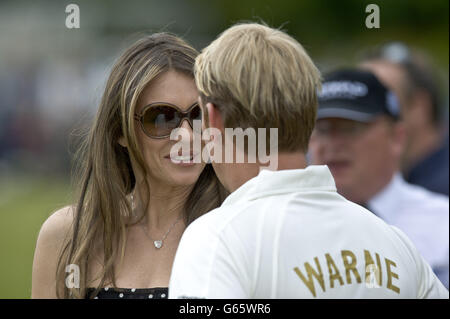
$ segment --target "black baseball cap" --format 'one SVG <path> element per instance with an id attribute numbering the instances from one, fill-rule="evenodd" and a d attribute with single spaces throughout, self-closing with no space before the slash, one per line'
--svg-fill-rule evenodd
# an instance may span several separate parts
<path id="1" fill-rule="evenodd" d="M 330 118 L 340 118 L 363 122 L 369 122 L 380 115 L 387 115 L 395 120 L 399 119 L 400 111 L 398 102 L 396 96 L 390 91 L 378 80 L 374 74 L 368 71 L 355 69 L 342 69 L 326 75 L 322 85 L 322 89 L 318 96 L 319 104 L 317 115 L 317 119 Z"/>

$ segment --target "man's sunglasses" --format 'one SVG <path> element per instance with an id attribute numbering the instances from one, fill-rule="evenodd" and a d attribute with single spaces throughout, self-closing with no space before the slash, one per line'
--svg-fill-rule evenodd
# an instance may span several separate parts
<path id="1" fill-rule="evenodd" d="M 197 102 L 191 105 L 187 111 L 183 112 L 177 106 L 164 102 L 156 102 L 148 105 L 143 108 L 140 114 L 135 114 L 135 120 L 140 122 L 143 132 L 148 136 L 152 138 L 164 138 L 169 137 L 173 129 L 179 128 L 185 118 L 193 129 L 193 120 L 202 120 L 202 115 L 201 110 Z"/>

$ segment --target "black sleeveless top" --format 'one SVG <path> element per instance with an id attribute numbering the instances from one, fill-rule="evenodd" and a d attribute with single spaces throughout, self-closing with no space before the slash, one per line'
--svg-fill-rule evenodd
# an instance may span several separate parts
<path id="1" fill-rule="evenodd" d="M 153 288 L 102 288 L 96 296 L 91 295 L 95 292 L 96 288 L 87 288 L 86 293 L 86 299 L 168 299 L 168 288 L 160 287 Z"/>

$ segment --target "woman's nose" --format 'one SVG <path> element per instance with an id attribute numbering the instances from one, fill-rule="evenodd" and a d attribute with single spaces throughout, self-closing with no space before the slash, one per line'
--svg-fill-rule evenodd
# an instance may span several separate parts
<path id="1" fill-rule="evenodd" d="M 193 128 L 192 128 L 190 123 L 188 119 L 186 118 L 185 117 L 182 121 L 180 126 L 178 127 L 186 130 L 186 133 L 184 134 L 188 133 L 191 141 L 192 141 L 193 137 Z"/>
<path id="2" fill-rule="evenodd" d="M 192 132 L 193 129 L 190 122 L 187 118 L 183 118 L 185 119 L 182 119 L 181 125 L 178 127 L 188 129 Z"/>

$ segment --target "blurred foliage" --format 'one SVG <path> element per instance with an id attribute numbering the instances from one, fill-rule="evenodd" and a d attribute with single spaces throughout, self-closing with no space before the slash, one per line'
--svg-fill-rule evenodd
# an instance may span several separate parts
<path id="1" fill-rule="evenodd" d="M 315 58 L 319 57 L 332 56 L 336 59 L 347 60 L 350 55 L 364 47 L 371 46 L 387 41 L 400 40 L 414 46 L 425 48 L 438 60 L 439 64 L 448 65 L 449 49 L 448 42 L 449 0 L 395 0 L 368 1 L 354 0 L 335 1 L 325 0 L 310 1 L 294 0 L 270 0 L 266 1 L 252 0 L 241 1 L 237 0 L 209 1 L 208 7 L 216 7 L 223 15 L 223 21 L 216 26 L 215 33 L 219 33 L 233 23 L 244 20 L 262 20 L 274 27 L 280 26 L 290 34 L 296 37 L 310 52 Z M 365 20 L 369 13 L 365 12 L 366 5 L 374 3 L 380 7 L 380 29 L 366 29 Z M 206 3 L 201 0 L 197 0 L 198 3 Z"/>
<path id="2" fill-rule="evenodd" d="M 32 264 L 36 242 L 41 225 L 53 212 L 69 203 L 69 186 L 67 181 L 49 176 L 15 176 L 14 178 L 3 179 L 0 183 L 0 287 L 0 298 L 31 298 L 31 284 Z"/>

